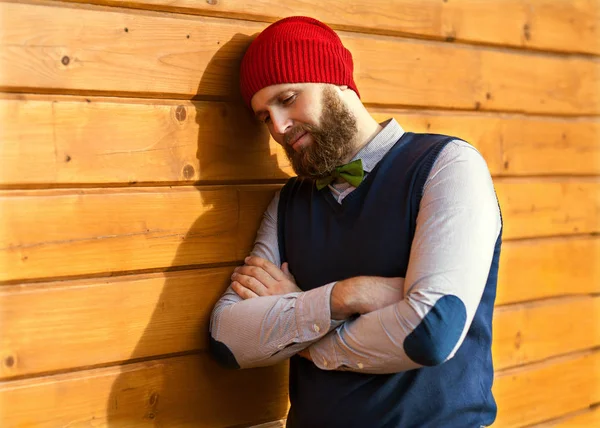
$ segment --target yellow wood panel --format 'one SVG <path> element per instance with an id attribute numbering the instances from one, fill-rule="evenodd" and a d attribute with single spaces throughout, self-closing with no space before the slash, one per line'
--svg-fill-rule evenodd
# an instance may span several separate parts
<path id="1" fill-rule="evenodd" d="M 579 427 L 583 428 L 596 427 L 600 426 L 600 406 L 597 402 L 596 405 L 589 410 L 557 422 L 557 423 L 550 425 L 554 427 L 569 428 Z"/>
<path id="2" fill-rule="evenodd" d="M 371 0 L 367 2 L 356 0 L 310 1 L 281 2 L 273 0 L 258 0 L 250 2 L 242 0 L 214 1 L 176 0 L 67 0 L 76 2 L 139 7 L 151 9 L 259 20 L 273 21 L 281 17 L 296 15 L 307 15 L 327 23 L 334 28 L 373 33 L 400 34 L 521 47 L 572 52 L 600 53 L 600 44 L 597 33 L 600 8 L 594 0 L 561 1 L 553 0 L 500 0 L 490 1 L 454 0 L 450 1 L 428 0 Z"/>
<path id="3" fill-rule="evenodd" d="M 552 360 L 530 366 L 500 372 L 496 374 L 493 389 L 498 406 L 498 416 L 494 427 L 519 427 L 552 419 L 568 413 L 587 408 L 590 404 L 600 402 L 600 350 Z"/>
<path id="4" fill-rule="evenodd" d="M 276 186 L 260 186 L 239 186 L 205 188 L 201 191 L 193 187 L 171 188 L 92 189 L 73 191 L 60 190 L 38 191 L 8 191 L 0 194 L 0 223 L 4 225 L 0 230 L 0 280 L 8 280 L 57 277 L 108 272 L 123 272 L 144 269 L 238 261 L 248 254 L 263 213 L 274 194 Z"/>
<path id="5" fill-rule="evenodd" d="M 384 120 L 389 117 L 395 117 L 406 131 L 439 133 L 456 136 L 467 141 L 475 146 L 485 158 L 492 174 L 496 176 L 557 175 L 599 175 L 600 168 L 600 121 L 593 119 L 571 119 L 514 115 L 499 115 L 487 113 L 409 111 L 405 110 L 373 110 L 374 116 L 379 120 Z"/>
<path id="6" fill-rule="evenodd" d="M 72 424 L 111 424 L 118 426 L 152 426 L 161 422 L 170 426 L 220 427 L 242 422 L 273 420 L 284 416 L 287 405 L 285 394 L 285 366 L 247 371 L 224 371 L 205 357 L 188 356 L 44 377 L 0 383 L 0 421 L 3 426 L 24 426 L 51 427 Z M 542 363 L 498 373 L 493 387 L 499 410 L 496 427 L 515 427 L 535 423 L 582 409 L 600 398 L 600 354 L 596 350 Z"/>
<path id="7" fill-rule="evenodd" d="M 51 184 L 159 182 L 272 179 L 283 179 L 293 174 L 283 150 L 270 138 L 264 127 L 256 122 L 241 103 L 198 102 L 162 100 L 118 99 L 4 94 L 5 99 L 0 99 L 0 141 L 0 185 L 30 185 Z M 493 175 L 600 174 L 600 121 L 592 119 L 561 119 L 450 112 L 391 110 L 372 108 L 371 112 L 379 122 L 394 116 L 407 131 L 441 133 L 457 136 L 475 145 L 485 158 Z"/>
<path id="8" fill-rule="evenodd" d="M 600 293 L 600 238 L 594 237 L 577 236 L 569 238 L 553 238 L 513 241 L 504 243 L 502 248 L 496 301 L 496 305 L 574 294 Z"/>
<path id="9" fill-rule="evenodd" d="M 444 2 L 448 9 L 443 16 L 447 31 L 456 33 L 456 37 L 498 44 L 520 46 L 538 49 L 580 52 L 600 54 L 599 24 L 600 20 L 600 8 L 596 0 L 496 0 L 492 2 L 465 0 L 449 0 Z"/>
<path id="10" fill-rule="evenodd" d="M 0 184 L 27 183 L 102 183 L 157 182 L 276 179 L 288 178 L 292 172 L 284 152 L 270 137 L 266 128 L 255 120 L 242 103 L 202 102 L 130 99 L 117 101 L 100 98 L 26 96 L 26 100 L 10 99 L 0 100 L 0 120 L 4 125 L 0 132 L 3 143 L 0 147 Z"/>
<path id="11" fill-rule="evenodd" d="M 206 348 L 209 317 L 214 304 L 228 285 L 232 267 L 157 274 L 134 275 L 111 278 L 53 282 L 39 284 L 4 286 L 0 288 L 0 322 L 3 327 L 3 339 L 0 343 L 0 378 L 26 375 L 201 349 Z M 494 328 L 494 359 L 496 368 L 504 368 L 595 346 L 600 342 L 598 297 L 585 296 L 577 298 L 563 298 L 542 302 L 504 306 L 496 309 Z M 521 288 L 536 287 L 543 294 L 543 285 L 529 284 L 525 281 L 517 281 L 508 285 L 516 295 Z M 549 323 L 548 319 L 560 319 L 561 323 Z"/>
<path id="12" fill-rule="evenodd" d="M 251 35 L 263 29 L 266 24 L 186 15 L 161 15 L 144 11 L 126 12 L 116 8 L 103 9 L 75 8 L 24 4 L 2 3 L 0 9 L 6 23 L 0 33 L 0 69 L 5 70 L 0 77 L 0 89 L 31 92 L 46 91 L 77 93 L 143 94 L 147 96 L 189 98 L 195 95 L 237 97 L 237 65 Z M 344 33 L 341 38 L 356 58 L 355 77 L 363 99 L 366 103 L 566 114 L 598 114 L 600 95 L 597 90 L 600 79 L 600 63 L 588 58 L 565 58 L 435 42 L 413 41 L 391 37 Z"/>
<path id="13" fill-rule="evenodd" d="M 114 278 L 56 282 L 23 286 L 0 286 L 0 322 L 3 327 L 3 339 L 0 345 L 0 377 L 28 375 L 35 373 L 66 369 L 206 348 L 210 313 L 215 303 L 229 284 L 232 267 L 117 277 Z"/>
<path id="14" fill-rule="evenodd" d="M 0 281 L 10 281 L 141 270 L 233 261 L 242 259 L 250 250 L 261 216 L 278 186 L 247 186 L 206 187 L 201 191 L 192 187 L 156 187 L 148 188 L 8 191 L 0 192 L 0 220 L 4 226 L 0 231 Z M 530 181 L 497 180 L 496 185 L 505 220 L 504 239 L 594 232 L 599 231 L 600 190 L 597 181 L 582 180 Z"/>
<path id="15" fill-rule="evenodd" d="M 504 223 L 503 236 L 507 239 L 519 237 L 535 237 L 595 232 L 600 231 L 600 180 L 596 179 L 557 179 L 537 180 L 506 179 L 494 181 L 503 215 Z"/>
<path id="16" fill-rule="evenodd" d="M 591 405 L 590 408 L 569 414 L 553 420 L 543 422 L 539 424 L 532 425 L 528 428 L 554 428 L 558 427 L 567 428 L 584 428 L 600 426 L 600 406 L 596 404 L 597 405 Z"/>
<path id="17" fill-rule="evenodd" d="M 287 409 L 287 366 L 281 365 L 267 368 L 237 371 L 222 369 L 205 354 L 157 360 L 113 367 L 95 369 L 30 379 L 0 383 L 0 427 L 33 427 L 40 428 L 98 426 L 121 427 L 200 427 L 213 428 L 256 423 L 285 417 Z"/>
<path id="18" fill-rule="evenodd" d="M 592 348 L 600 345 L 600 297 L 583 297 L 554 299 L 547 301 L 513 305 L 496 308 L 494 316 L 493 345 L 494 366 L 496 370 L 541 360 L 553 356 Z"/>

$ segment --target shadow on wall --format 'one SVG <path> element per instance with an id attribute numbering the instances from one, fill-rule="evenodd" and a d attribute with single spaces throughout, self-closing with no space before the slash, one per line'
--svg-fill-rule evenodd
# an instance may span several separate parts
<path id="1" fill-rule="evenodd" d="M 123 365 L 119 376 L 113 384 L 107 406 L 107 424 L 112 428 L 147 426 L 174 427 L 184 426 L 203 427 L 221 427 L 259 422 L 284 417 L 287 409 L 287 366 L 234 371 L 220 368 L 207 353 L 209 313 L 201 309 L 213 306 L 220 293 L 230 284 L 228 280 L 212 284 L 206 281 L 199 281 L 185 284 L 181 280 L 187 273 L 168 275 L 150 320 L 130 359 L 151 359 L 151 361 Z M 197 124 L 200 128 L 197 155 L 200 171 L 242 169 L 251 167 L 259 168 L 267 174 L 275 172 L 278 179 L 287 175 L 278 170 L 276 155 L 268 155 L 269 135 L 266 129 L 255 121 L 243 104 L 239 91 L 239 62 L 252 37 L 237 33 L 230 41 L 223 45 L 211 60 L 202 76 L 197 92 L 201 98 L 209 99 L 222 84 L 237 89 L 231 101 L 214 102 L 224 123 L 222 127 L 209 122 L 210 116 L 200 103 L 195 103 Z M 170 270 L 181 270 L 175 267 L 201 264 L 203 258 L 220 238 L 223 228 L 212 230 L 206 224 L 214 221 L 227 207 L 221 207 L 224 199 L 219 194 L 198 186 L 203 182 L 195 182 L 202 206 L 207 208 L 193 224 L 182 240 Z M 157 348 L 165 349 L 170 341 L 177 342 L 178 330 L 189 330 L 191 324 L 195 330 L 196 342 L 185 346 L 185 351 L 191 350 L 195 352 L 159 359 L 150 358 Z M 197 302 L 199 307 L 184 310 L 194 315 L 185 320 L 186 326 L 169 325 L 169 320 L 164 313 L 165 306 L 176 312 L 175 302 L 182 302 L 182 286 L 190 292 L 190 302 Z M 240 235 L 237 224 L 230 224 L 236 230 L 231 244 L 239 247 Z M 207 293 L 202 286 L 218 289 L 216 293 Z M 211 135 L 216 128 L 226 135 Z M 240 261 L 247 254 L 238 254 Z M 214 296 L 210 302 L 204 296 Z"/>

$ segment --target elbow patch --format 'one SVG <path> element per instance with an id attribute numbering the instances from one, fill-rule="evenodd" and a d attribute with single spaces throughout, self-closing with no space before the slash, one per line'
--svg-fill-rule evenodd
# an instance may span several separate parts
<path id="1" fill-rule="evenodd" d="M 415 362 L 424 366 L 434 366 L 443 363 L 449 356 L 461 337 L 466 321 L 466 308 L 463 302 L 457 297 L 453 295 L 447 295 L 440 298 L 418 326 L 406 338 L 404 342 L 404 350 L 408 357 Z"/>
<path id="2" fill-rule="evenodd" d="M 211 334 L 209 337 L 209 348 L 211 353 L 220 365 L 226 368 L 233 369 L 241 369 L 235 357 L 229 348 L 223 343 L 214 339 Z"/>

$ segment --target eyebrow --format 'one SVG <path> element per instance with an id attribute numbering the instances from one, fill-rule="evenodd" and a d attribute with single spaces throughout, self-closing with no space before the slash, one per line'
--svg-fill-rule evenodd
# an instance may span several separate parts
<path id="1" fill-rule="evenodd" d="M 288 91 L 294 90 L 294 88 L 288 88 L 286 89 L 281 91 L 276 94 L 267 101 L 267 106 L 271 105 L 284 93 Z M 256 118 L 260 118 L 260 114 L 261 115 L 265 113 L 269 113 L 265 110 L 263 109 L 256 112 L 255 111 L 255 116 Z"/>

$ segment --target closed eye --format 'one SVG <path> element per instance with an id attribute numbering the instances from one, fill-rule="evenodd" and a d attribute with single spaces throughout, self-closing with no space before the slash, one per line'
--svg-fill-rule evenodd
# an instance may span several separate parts
<path id="1" fill-rule="evenodd" d="M 288 105 L 292 104 L 295 100 L 297 95 L 296 94 L 290 95 L 292 96 L 287 97 L 280 102 L 284 105 Z"/>

